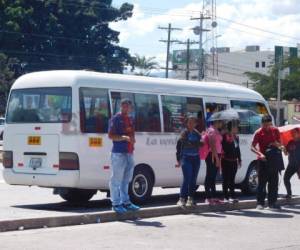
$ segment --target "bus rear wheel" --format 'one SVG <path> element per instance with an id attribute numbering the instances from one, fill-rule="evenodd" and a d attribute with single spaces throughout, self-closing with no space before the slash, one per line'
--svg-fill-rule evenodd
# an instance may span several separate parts
<path id="1" fill-rule="evenodd" d="M 58 193 L 61 197 L 63 199 L 68 202 L 73 203 L 83 203 L 87 202 L 96 194 L 97 190 L 80 189 L 68 188 L 63 188 L 65 189 L 60 189 Z"/>
<path id="2" fill-rule="evenodd" d="M 145 203 L 151 196 L 152 194 L 154 182 L 154 178 L 152 173 L 149 167 L 143 166 L 141 167 L 137 167 L 135 168 L 133 177 L 132 181 L 129 186 L 129 194 L 132 201 L 139 204 Z"/>
<path id="3" fill-rule="evenodd" d="M 258 175 L 256 163 L 252 163 L 248 169 L 248 171 L 245 179 L 243 183 L 242 184 L 242 193 L 246 195 L 252 195 L 256 194 L 256 192 L 258 185 Z"/>

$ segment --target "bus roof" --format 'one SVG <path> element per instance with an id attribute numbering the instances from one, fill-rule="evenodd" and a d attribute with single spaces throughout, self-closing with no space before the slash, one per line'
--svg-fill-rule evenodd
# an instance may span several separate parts
<path id="1" fill-rule="evenodd" d="M 26 74 L 17 79 L 11 89 L 34 88 L 39 87 L 56 87 L 77 86 L 98 87 L 109 88 L 119 90 L 142 92 L 151 92 L 169 94 L 199 96 L 198 95 L 204 96 L 227 97 L 241 99 L 250 99 L 264 101 L 264 98 L 258 93 L 242 86 L 220 82 L 192 81 L 172 79 L 156 78 L 140 76 L 117 74 L 103 73 L 81 70 L 58 70 L 54 71 L 44 71 Z"/>

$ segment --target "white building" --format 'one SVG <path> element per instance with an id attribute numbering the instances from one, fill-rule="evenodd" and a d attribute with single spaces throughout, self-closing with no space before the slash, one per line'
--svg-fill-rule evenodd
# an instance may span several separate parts
<path id="1" fill-rule="evenodd" d="M 246 72 L 256 72 L 266 74 L 268 74 L 269 66 L 274 63 L 274 51 L 272 50 L 260 51 L 259 46 L 247 46 L 245 50 L 231 52 L 229 48 L 218 48 L 215 53 L 205 55 L 204 64 L 204 80 L 217 80 L 230 83 L 247 86 L 247 83 L 251 88 L 251 83 L 245 73 Z M 186 57 L 186 51 L 173 51 L 173 67 L 177 68 L 175 78 L 180 79 L 186 79 L 186 59 L 181 57 Z M 199 52 L 198 50 L 191 50 L 190 55 L 190 72 L 189 79 L 198 79 L 198 65 L 197 60 Z"/>

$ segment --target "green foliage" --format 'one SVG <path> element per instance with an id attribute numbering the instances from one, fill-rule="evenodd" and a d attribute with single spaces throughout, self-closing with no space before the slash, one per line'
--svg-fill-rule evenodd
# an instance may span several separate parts
<path id="1" fill-rule="evenodd" d="M 135 54 L 135 56 L 133 59 L 133 65 L 135 70 L 135 74 L 138 75 L 150 76 L 151 70 L 155 69 L 159 66 L 157 62 L 155 61 L 155 57 L 149 57 L 141 56 L 137 54 Z"/>
<path id="2" fill-rule="evenodd" d="M 283 63 L 283 65 L 281 69 L 285 69 L 290 68 L 290 73 L 284 77 L 281 81 L 282 89 L 282 98 L 280 99 L 289 100 L 296 99 L 300 99 L 300 58 L 291 58 Z M 249 78 L 254 85 L 254 89 L 263 95 L 267 99 L 273 97 L 277 97 L 278 70 L 275 64 L 269 68 L 269 75 L 253 72 L 247 72 L 245 73 Z"/>
<path id="3" fill-rule="evenodd" d="M 0 113 L 4 113 L 5 106 L 9 92 L 11 86 L 15 78 L 15 73 L 13 69 L 14 67 L 18 62 L 18 60 L 14 58 L 8 58 L 5 54 L 1 53 L 0 54 L 0 103 Z"/>
<path id="4" fill-rule="evenodd" d="M 112 6 L 112 0 L 78 0 L 74 1 L 70 0 L 0 0 L 0 52 L 5 53 L 9 57 L 17 57 L 22 65 L 22 70 L 26 72 L 54 69 L 88 69 L 105 72 L 122 72 L 125 65 L 131 63 L 131 58 L 127 49 L 117 45 L 119 41 L 119 32 L 113 30 L 109 27 L 109 23 L 125 20 L 132 16 L 133 4 L 124 3 L 119 9 Z"/>

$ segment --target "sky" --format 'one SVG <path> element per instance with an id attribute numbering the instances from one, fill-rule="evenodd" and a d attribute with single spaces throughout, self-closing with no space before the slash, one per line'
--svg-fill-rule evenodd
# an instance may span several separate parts
<path id="1" fill-rule="evenodd" d="M 204 40 L 204 47 L 208 50 L 214 45 L 220 47 L 230 47 L 232 51 L 244 49 L 246 45 L 260 45 L 262 50 L 274 50 L 274 45 L 291 46 L 296 46 L 300 41 L 300 0 L 217 0 L 217 26 L 214 30 L 214 37 L 218 37 L 213 44 L 211 38 L 212 34 L 205 35 Z M 125 21 L 114 23 L 110 25 L 114 30 L 120 31 L 120 45 L 129 48 L 131 54 L 137 54 L 149 57 L 155 57 L 158 62 L 163 65 L 166 55 L 166 45 L 158 40 L 167 38 L 167 32 L 163 30 L 158 29 L 159 26 L 166 26 L 171 22 L 173 27 L 181 28 L 181 31 L 173 31 L 171 35 L 172 39 L 183 41 L 189 39 L 197 41 L 199 38 L 193 33 L 192 28 L 198 25 L 198 21 L 190 20 L 193 17 L 198 17 L 202 8 L 202 0 L 126 0 L 134 5 L 133 17 Z M 185 45 L 176 44 L 172 44 L 171 51 L 177 49 L 185 49 Z M 126 1 L 124 0 L 114 0 L 113 5 L 117 7 Z M 205 25 L 211 29 L 211 20 L 206 20 Z M 200 45 L 193 45 L 192 48 L 196 48 Z"/>

